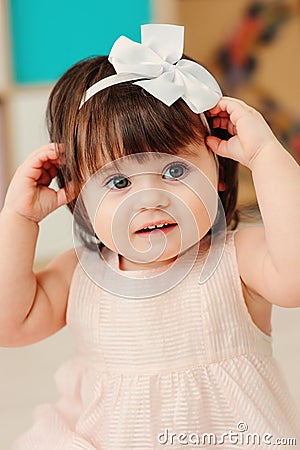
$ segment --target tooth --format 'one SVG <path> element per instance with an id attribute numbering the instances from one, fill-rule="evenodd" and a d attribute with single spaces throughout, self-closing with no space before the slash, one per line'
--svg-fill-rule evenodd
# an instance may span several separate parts
<path id="1" fill-rule="evenodd" d="M 159 224 L 151 226 L 149 226 L 142 229 L 144 230 L 152 230 L 164 227 L 164 226 L 168 226 L 169 224 L 167 223 L 163 223 L 165 224 Z"/>

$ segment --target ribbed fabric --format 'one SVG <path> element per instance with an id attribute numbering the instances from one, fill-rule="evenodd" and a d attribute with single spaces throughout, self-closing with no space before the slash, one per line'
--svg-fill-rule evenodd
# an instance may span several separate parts
<path id="1" fill-rule="evenodd" d="M 204 285 L 199 283 L 199 274 L 206 255 L 200 251 L 193 268 L 181 283 L 167 292 L 151 298 L 123 298 L 104 291 L 91 280 L 79 264 L 75 270 L 70 290 L 67 314 L 67 322 L 77 342 L 78 351 L 72 358 L 60 367 L 56 374 L 56 382 L 61 398 L 55 405 L 40 405 L 35 412 L 35 422 L 32 428 L 15 442 L 12 450 L 128 450 L 200 448 L 245 449 L 283 449 L 282 445 L 233 444 L 227 441 L 222 445 L 182 445 L 177 437 L 181 433 L 215 433 L 220 440 L 220 434 L 235 431 L 238 423 L 245 422 L 249 430 L 239 433 L 240 438 L 248 433 L 271 434 L 276 438 L 298 438 L 298 444 L 284 448 L 300 448 L 299 415 L 291 398 L 280 370 L 272 355 L 272 338 L 261 331 L 253 322 L 244 301 L 238 269 L 233 232 L 228 232 L 224 251 L 217 269 Z M 86 250 L 84 256 L 100 267 L 103 263 L 97 254 Z M 119 271 L 117 255 L 107 250 L 105 258 Z M 176 433 L 176 439 L 165 441 L 167 429 L 169 434 Z M 145 276 L 145 271 L 134 271 L 134 275 Z M 157 436 L 165 432 L 160 441 Z"/>

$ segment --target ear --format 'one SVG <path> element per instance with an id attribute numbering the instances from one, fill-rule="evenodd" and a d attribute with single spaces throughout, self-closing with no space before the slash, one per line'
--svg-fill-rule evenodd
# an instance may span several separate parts
<path id="1" fill-rule="evenodd" d="M 219 182 L 218 185 L 218 189 L 219 193 L 220 191 L 224 191 L 226 190 L 226 186 L 224 182 Z"/>
<path id="2" fill-rule="evenodd" d="M 225 191 L 227 187 L 224 181 L 224 170 L 222 166 L 220 164 L 219 169 L 219 176 L 218 189 L 219 193 L 221 191 Z"/>

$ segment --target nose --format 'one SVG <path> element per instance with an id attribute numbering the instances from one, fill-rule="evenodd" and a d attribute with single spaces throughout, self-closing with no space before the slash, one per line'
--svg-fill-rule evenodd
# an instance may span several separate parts
<path id="1" fill-rule="evenodd" d="M 134 195 L 135 199 L 134 202 L 136 210 L 151 208 L 165 208 L 169 206 L 170 200 L 168 193 L 162 186 L 159 180 L 159 176 L 155 174 L 141 175 Z"/>

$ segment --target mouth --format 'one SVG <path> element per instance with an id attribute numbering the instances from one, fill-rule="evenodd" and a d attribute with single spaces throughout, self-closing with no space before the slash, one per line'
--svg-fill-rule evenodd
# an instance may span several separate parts
<path id="1" fill-rule="evenodd" d="M 177 223 L 171 222 L 173 223 L 165 222 L 157 222 L 155 223 L 147 224 L 137 231 L 134 233 L 143 236 L 148 236 L 151 234 L 157 234 L 161 232 L 166 233 L 168 233 L 177 227 Z"/>

